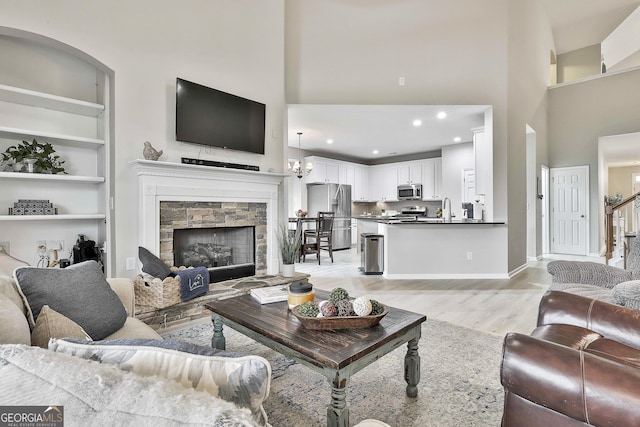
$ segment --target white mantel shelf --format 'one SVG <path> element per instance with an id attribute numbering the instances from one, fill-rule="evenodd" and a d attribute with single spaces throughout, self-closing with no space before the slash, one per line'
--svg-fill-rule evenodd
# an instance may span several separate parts
<path id="1" fill-rule="evenodd" d="M 156 161 L 138 159 L 129 162 L 134 168 L 138 175 L 173 176 L 178 177 L 202 179 L 228 180 L 232 181 L 240 179 L 245 182 L 252 182 L 263 183 L 268 182 L 277 184 L 289 175 L 284 174 L 237 169 L 205 166 L 179 163 Z"/>

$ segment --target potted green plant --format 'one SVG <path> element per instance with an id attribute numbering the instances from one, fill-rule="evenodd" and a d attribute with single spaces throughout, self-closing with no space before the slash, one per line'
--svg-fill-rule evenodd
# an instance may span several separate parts
<path id="1" fill-rule="evenodd" d="M 301 241 L 301 229 L 299 228 L 295 230 L 289 230 L 287 226 L 281 225 L 278 240 L 282 262 L 282 267 L 281 272 L 284 277 L 293 277 L 295 270 L 295 261 L 298 255 Z"/>
<path id="2" fill-rule="evenodd" d="M 65 168 L 61 165 L 66 162 L 59 157 L 56 153 L 53 147 L 50 143 L 39 143 L 35 138 L 32 142 L 24 141 L 20 144 L 15 146 L 9 146 L 1 155 L 3 161 L 15 164 L 26 164 L 29 172 L 57 174 L 61 173 L 66 174 Z"/>

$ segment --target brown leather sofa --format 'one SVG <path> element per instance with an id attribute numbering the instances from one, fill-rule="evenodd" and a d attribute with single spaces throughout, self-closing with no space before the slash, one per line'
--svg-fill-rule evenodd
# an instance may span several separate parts
<path id="1" fill-rule="evenodd" d="M 505 390 L 505 398 L 502 426 L 534 427 L 599 426 L 640 427 L 640 311 L 630 309 L 601 301 L 559 291 L 549 291 L 543 297 L 540 304 L 537 328 L 529 335 L 514 333 L 507 334 L 504 341 L 501 380 Z"/>

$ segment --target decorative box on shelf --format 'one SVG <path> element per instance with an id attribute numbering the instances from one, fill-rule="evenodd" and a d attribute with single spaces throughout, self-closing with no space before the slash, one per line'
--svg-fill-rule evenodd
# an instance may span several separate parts
<path id="1" fill-rule="evenodd" d="M 49 200 L 39 200 L 21 199 L 17 201 L 19 202 L 14 202 L 14 206 L 9 208 L 9 215 L 56 215 L 58 211 Z"/>

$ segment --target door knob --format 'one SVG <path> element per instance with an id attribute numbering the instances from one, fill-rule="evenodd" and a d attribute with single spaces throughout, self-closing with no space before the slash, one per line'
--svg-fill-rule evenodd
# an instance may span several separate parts
<path id="1" fill-rule="evenodd" d="M 584 218 L 585 217 L 584 213 L 582 216 L 581 214 L 581 218 Z"/>

